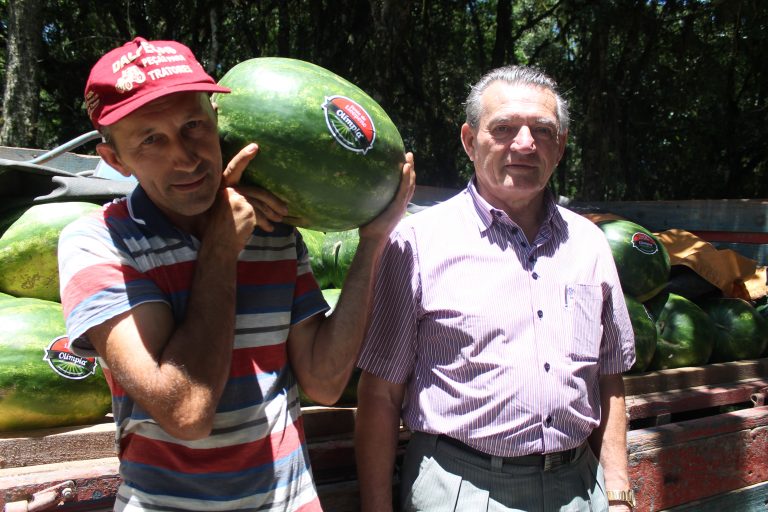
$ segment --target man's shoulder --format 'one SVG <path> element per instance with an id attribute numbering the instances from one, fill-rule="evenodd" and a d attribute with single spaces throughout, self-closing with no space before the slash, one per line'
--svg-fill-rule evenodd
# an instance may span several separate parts
<path id="1" fill-rule="evenodd" d="M 462 191 L 443 201 L 435 203 L 431 205 L 420 207 L 418 211 L 410 215 L 406 216 L 400 224 L 401 226 L 418 231 L 426 229 L 431 230 L 446 227 L 450 228 L 455 221 L 457 217 L 463 217 L 469 206 L 468 199 L 466 191 Z"/>

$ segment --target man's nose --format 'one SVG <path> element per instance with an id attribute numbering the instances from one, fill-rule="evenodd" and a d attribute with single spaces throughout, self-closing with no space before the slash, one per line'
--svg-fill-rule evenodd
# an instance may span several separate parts
<path id="1" fill-rule="evenodd" d="M 190 141 L 182 137 L 177 137 L 172 144 L 170 149 L 173 164 L 175 169 L 192 171 L 196 169 L 200 161 L 199 157 L 197 154 L 195 145 Z"/>
<path id="2" fill-rule="evenodd" d="M 521 126 L 513 140 L 510 148 L 519 152 L 530 152 L 535 151 L 536 147 L 532 133 L 529 127 L 525 125 Z"/>

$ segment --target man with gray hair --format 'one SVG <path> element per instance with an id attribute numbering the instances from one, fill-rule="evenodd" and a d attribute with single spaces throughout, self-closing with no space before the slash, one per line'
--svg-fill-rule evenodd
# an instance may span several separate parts
<path id="1" fill-rule="evenodd" d="M 635 360 L 633 332 L 610 249 L 601 231 L 588 220 L 557 205 L 547 183 L 563 155 L 568 132 L 568 107 L 551 78 L 533 68 L 510 66 L 491 71 L 472 88 L 466 103 L 466 122 L 461 128 L 461 141 L 476 170 L 466 189 L 449 200 L 404 219 L 390 236 L 377 279 L 372 320 L 358 364 L 363 370 L 359 386 L 356 439 L 362 510 L 392 510 L 392 480 L 400 419 L 412 433 L 399 477 L 402 510 L 457 511 L 558 511 L 633 510 L 634 498 L 628 478 L 625 407 L 622 375 Z"/>

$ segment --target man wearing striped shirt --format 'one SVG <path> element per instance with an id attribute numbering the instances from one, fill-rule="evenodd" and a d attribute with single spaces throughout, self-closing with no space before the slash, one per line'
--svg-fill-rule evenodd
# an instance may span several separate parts
<path id="1" fill-rule="evenodd" d="M 186 46 L 172 41 L 148 41 L 138 38 L 102 57 L 93 68 L 86 87 L 86 102 L 91 121 L 106 139 L 96 148 L 102 158 L 123 175 L 136 177 L 139 184 L 129 196 L 107 205 L 98 213 L 69 225 L 60 238 L 59 253 L 62 299 L 69 337 L 76 352 L 98 355 L 111 388 L 122 483 L 115 502 L 115 510 L 225 510 L 316 511 L 321 509 L 311 474 L 302 425 L 297 383 L 317 403 L 335 403 L 349 378 L 365 329 L 372 292 L 373 276 L 389 233 L 402 215 L 413 189 L 412 155 L 403 169 L 400 190 L 388 209 L 360 230 L 360 245 L 335 312 L 326 317 L 327 306 L 311 274 L 307 251 L 295 229 L 280 222 L 286 206 L 264 190 L 237 186 L 245 166 L 258 149 L 254 143 L 245 148 L 224 168 L 210 92 L 230 92 L 208 76 Z"/>
<path id="2" fill-rule="evenodd" d="M 412 433 L 399 476 L 401 510 L 448 511 L 561 511 L 630 510 L 634 500 L 628 481 L 625 408 L 622 375 L 635 362 L 633 333 L 610 250 L 600 230 L 587 220 L 557 205 L 547 184 L 566 147 L 568 108 L 551 78 L 529 67 L 504 67 L 488 73 L 472 88 L 466 104 L 466 122 L 461 129 L 462 144 L 476 171 L 466 189 L 446 201 L 404 219 L 393 232 L 382 259 L 374 295 L 374 311 L 358 364 L 363 371 L 359 385 L 356 445 L 363 511 L 392 511 L 392 480 L 400 419 Z"/>

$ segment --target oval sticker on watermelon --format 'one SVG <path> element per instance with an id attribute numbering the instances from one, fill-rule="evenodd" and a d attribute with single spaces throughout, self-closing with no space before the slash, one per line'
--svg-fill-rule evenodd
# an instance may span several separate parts
<path id="1" fill-rule="evenodd" d="M 53 340 L 45 350 L 43 359 L 48 363 L 55 373 L 62 377 L 69 379 L 78 380 L 83 379 L 95 373 L 97 365 L 95 358 L 88 358 L 79 356 L 73 353 L 69 348 L 69 340 L 67 336 L 62 336 Z"/>
<path id="2" fill-rule="evenodd" d="M 656 241 L 651 237 L 645 233 L 641 232 L 636 232 L 632 237 L 631 242 L 633 247 L 643 253 L 648 255 L 652 255 L 658 252 L 658 247 Z"/>
<path id="3" fill-rule="evenodd" d="M 358 104 L 345 96 L 333 96 L 327 98 L 323 106 L 327 126 L 335 140 L 344 147 L 352 151 L 364 154 L 373 147 L 375 136 L 375 129 L 371 116 Z"/>

